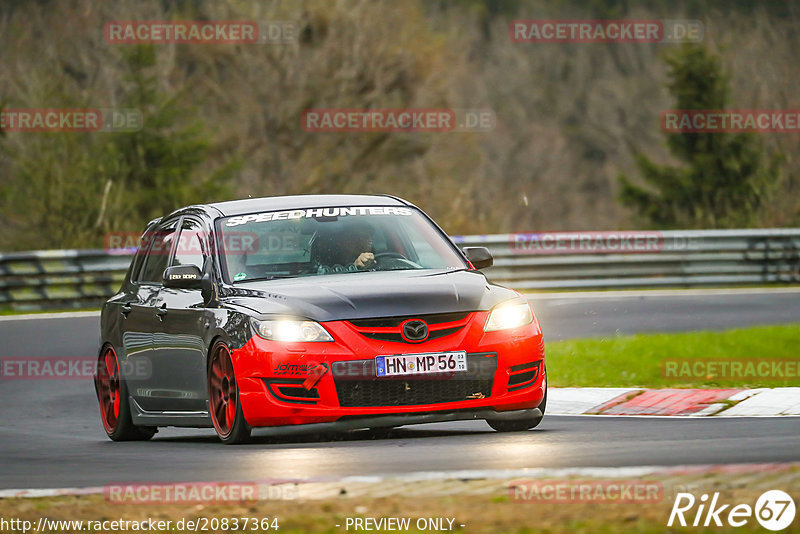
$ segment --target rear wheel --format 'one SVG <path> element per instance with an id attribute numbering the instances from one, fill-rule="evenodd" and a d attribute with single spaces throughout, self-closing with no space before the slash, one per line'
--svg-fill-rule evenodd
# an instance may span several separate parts
<path id="1" fill-rule="evenodd" d="M 137 426 L 132 423 L 126 382 L 121 378 L 119 362 L 115 350 L 108 344 L 100 353 L 95 378 L 95 386 L 100 406 L 101 417 L 105 431 L 111 440 L 118 441 L 148 440 L 158 431 L 155 427 Z"/>
<path id="2" fill-rule="evenodd" d="M 208 370 L 209 404 L 211 415 L 215 430 L 223 443 L 234 444 L 247 442 L 250 437 L 251 429 L 244 417 L 241 406 L 238 387 L 236 380 L 229 348 L 222 342 L 217 342 L 212 349 Z"/>
<path id="3" fill-rule="evenodd" d="M 538 407 L 542 414 L 541 416 L 525 419 L 502 421 L 504 420 L 486 420 L 490 427 L 499 432 L 511 432 L 528 430 L 534 428 L 540 424 L 543 418 L 545 412 L 547 397 L 547 391 L 545 391 L 544 397 L 539 407 Z"/>

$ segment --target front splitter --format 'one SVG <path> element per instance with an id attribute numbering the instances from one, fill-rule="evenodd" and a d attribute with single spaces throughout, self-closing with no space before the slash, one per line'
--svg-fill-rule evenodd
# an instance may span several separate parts
<path id="1" fill-rule="evenodd" d="M 539 408 L 518 410 L 500 411 L 489 409 L 427 412 L 418 414 L 385 415 L 345 418 L 332 422 L 262 427 L 253 428 L 259 435 L 274 436 L 294 435 L 304 433 L 337 432 L 362 429 L 394 427 L 408 425 L 466 420 L 487 420 L 508 421 L 539 418 L 543 415 Z"/>

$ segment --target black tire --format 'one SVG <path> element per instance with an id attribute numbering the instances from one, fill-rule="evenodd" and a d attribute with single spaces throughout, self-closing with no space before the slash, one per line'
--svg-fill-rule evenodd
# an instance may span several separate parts
<path id="1" fill-rule="evenodd" d="M 224 342 L 219 341 L 214 344 L 209 356 L 208 371 L 209 410 L 216 433 L 222 442 L 226 444 L 239 444 L 249 442 L 251 434 L 251 428 L 244 417 L 239 396 L 238 384 L 236 380 L 229 348 Z"/>
<path id="2" fill-rule="evenodd" d="M 544 397 L 539 407 L 538 407 L 542 414 L 542 415 L 534 418 L 514 420 L 487 420 L 487 422 L 492 429 L 499 432 L 512 432 L 525 431 L 534 428 L 540 424 L 543 418 L 546 409 L 547 391 L 545 391 Z"/>
<path id="3" fill-rule="evenodd" d="M 111 345 L 105 345 L 98 356 L 98 364 L 94 380 L 96 392 L 100 406 L 101 418 L 106 433 L 112 441 L 143 441 L 151 439 L 157 431 L 156 427 L 134 425 L 131 416 L 127 385 L 125 381 L 120 375 L 119 366 L 116 352 Z"/>

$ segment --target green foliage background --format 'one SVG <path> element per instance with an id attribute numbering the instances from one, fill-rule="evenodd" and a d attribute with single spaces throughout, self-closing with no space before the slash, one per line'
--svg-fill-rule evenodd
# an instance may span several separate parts
<path id="1" fill-rule="evenodd" d="M 793 157 L 800 139 L 795 135 L 666 136 L 659 130 L 659 113 L 677 105 L 721 104 L 742 109 L 796 109 L 800 64 L 796 61 L 798 9 L 790 3 L 684 0 L 631 2 L 606 0 L 566 3 L 553 0 L 326 1 L 162 0 L 37 0 L 0 3 L 0 108 L 133 108 L 142 112 L 145 128 L 135 133 L 0 133 L 0 250 L 102 246 L 105 232 L 140 231 L 148 220 L 187 204 L 252 196 L 309 193 L 393 193 L 419 204 L 453 233 L 668 227 L 788 226 L 800 224 L 800 163 Z M 522 44 L 509 42 L 508 23 L 515 18 L 611 18 L 700 18 L 706 30 L 702 47 L 654 44 Z M 295 21 L 300 29 L 298 42 L 284 45 L 112 45 L 105 42 L 102 27 L 108 21 L 166 19 Z M 403 108 L 493 109 L 498 123 L 491 133 L 314 133 L 302 130 L 299 116 L 308 108 Z M 695 80 L 681 79 L 681 72 L 695 72 Z"/>

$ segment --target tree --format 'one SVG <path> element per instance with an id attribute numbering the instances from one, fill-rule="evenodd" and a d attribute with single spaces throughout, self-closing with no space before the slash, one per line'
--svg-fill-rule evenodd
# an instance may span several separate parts
<path id="1" fill-rule="evenodd" d="M 108 232 L 140 232 L 147 221 L 189 204 L 219 200 L 231 194 L 230 181 L 239 164 L 238 160 L 229 158 L 219 166 L 209 162 L 209 149 L 215 144 L 195 106 L 187 102 L 183 93 L 178 91 L 169 93 L 160 88 L 155 72 L 156 62 L 155 48 L 151 45 L 123 49 L 122 63 L 126 69 L 119 95 L 120 108 L 140 111 L 144 124 L 139 131 L 67 133 L 50 132 L 18 134 L 13 145 L 0 137 L 0 154 L 11 162 L 11 168 L 0 187 L 0 204 L 3 222 L 9 231 L 0 237 L 0 246 L 22 249 L 101 247 Z M 91 104 L 67 92 L 51 97 L 63 108 L 90 108 Z"/>
<path id="2" fill-rule="evenodd" d="M 195 106 L 184 104 L 186 95 L 181 90 L 168 94 L 158 89 L 158 81 L 153 71 L 156 66 L 156 53 L 154 45 L 145 45 L 122 51 L 130 70 L 127 80 L 132 86 L 125 100 L 125 107 L 142 111 L 145 121 L 141 131 L 111 135 L 110 153 L 118 183 L 141 227 L 141 221 L 164 215 L 187 204 L 206 202 L 223 198 L 230 194 L 228 183 L 240 162 L 232 159 L 213 171 L 207 169 L 207 154 L 212 145 L 203 122 L 197 119 L 200 114 Z"/>
<path id="3" fill-rule="evenodd" d="M 776 154 L 765 160 L 762 144 L 752 133 L 672 133 L 667 136 L 667 147 L 673 156 L 685 164 L 679 167 L 658 165 L 642 154 L 637 154 L 636 163 L 645 185 L 636 185 L 624 175 L 620 175 L 621 188 L 620 199 L 623 204 L 633 208 L 653 225 L 664 228 L 687 227 L 721 228 L 753 225 L 757 222 L 780 178 L 782 155 Z M 729 102 L 729 77 L 723 70 L 720 58 L 699 45 L 685 45 L 667 57 L 670 82 L 668 86 L 679 110 L 696 109 L 712 110 L 725 109 Z"/>

